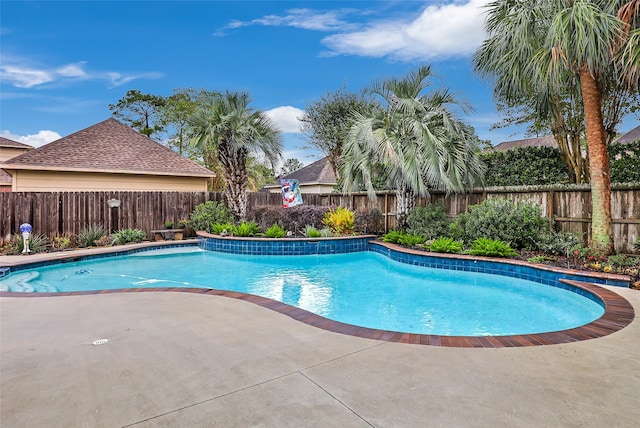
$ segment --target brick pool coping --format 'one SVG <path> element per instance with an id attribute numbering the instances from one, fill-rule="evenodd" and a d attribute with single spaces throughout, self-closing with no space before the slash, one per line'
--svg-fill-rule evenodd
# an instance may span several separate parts
<path id="1" fill-rule="evenodd" d="M 361 327 L 328 319 L 299 308 L 268 298 L 239 292 L 213 289 L 187 288 L 156 288 L 103 290 L 76 292 L 40 293 L 0 292 L 0 297 L 52 297 L 120 293 L 161 292 L 181 292 L 226 297 L 246 301 L 277 312 L 314 327 L 333 332 L 362 338 L 401 343 L 464 348 L 494 348 L 536 346 L 567 343 L 603 337 L 623 329 L 634 320 L 635 314 L 633 306 L 619 294 L 589 282 L 561 279 L 559 281 L 571 287 L 594 296 L 602 302 L 605 312 L 599 319 L 585 325 L 561 331 L 532 334 L 500 336 L 448 336 L 398 332 Z M 398 247 L 397 251 L 412 251 Z M 481 259 L 495 261 L 488 258 Z"/>

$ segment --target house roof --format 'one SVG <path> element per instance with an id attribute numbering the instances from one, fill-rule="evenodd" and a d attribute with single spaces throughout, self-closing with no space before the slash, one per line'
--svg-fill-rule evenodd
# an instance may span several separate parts
<path id="1" fill-rule="evenodd" d="M 532 147 L 558 147 L 556 142 L 553 136 L 546 136 L 542 137 L 532 138 L 503 142 L 493 147 L 494 151 L 499 151 L 512 150 L 517 148 Z"/>
<path id="2" fill-rule="evenodd" d="M 119 173 L 212 177 L 214 173 L 130 128 L 114 119 L 110 118 L 106 120 L 11 159 L 2 166 L 7 170 L 15 170 L 19 169 Z"/>
<path id="3" fill-rule="evenodd" d="M 5 138 L 0 136 L 0 147 L 13 148 L 32 149 L 33 147 L 29 145 Z"/>
<path id="4" fill-rule="evenodd" d="M 278 179 L 297 179 L 300 185 L 318 184 L 335 185 L 337 184 L 337 180 L 327 157 L 325 157 L 300 169 L 280 177 Z M 277 183 L 273 183 L 264 187 L 278 187 L 281 185 Z"/>
<path id="5" fill-rule="evenodd" d="M 613 142 L 618 143 L 629 143 L 634 142 L 640 140 L 640 126 L 636 127 L 630 131 L 624 134 L 616 140 Z"/>
<path id="6" fill-rule="evenodd" d="M 0 169 L 0 185 L 11 185 L 12 181 L 12 176 L 5 172 L 4 170 Z"/>

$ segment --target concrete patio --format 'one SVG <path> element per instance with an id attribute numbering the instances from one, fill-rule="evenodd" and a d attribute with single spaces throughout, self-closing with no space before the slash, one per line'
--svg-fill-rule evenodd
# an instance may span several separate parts
<path id="1" fill-rule="evenodd" d="M 495 349 L 461 349 L 381 342 L 328 332 L 296 321 L 284 315 L 244 301 L 214 296 L 169 292 L 143 292 L 51 297 L 0 297 L 1 427 L 73 426 L 78 427 L 217 426 L 221 427 L 270 426 L 411 427 L 431 426 L 636 427 L 640 418 L 640 322 L 637 318 L 625 329 L 604 338 L 562 345 Z M 640 313 L 640 291 L 611 287 L 631 302 Z M 96 346 L 91 342 L 104 338 L 109 342 Z"/>

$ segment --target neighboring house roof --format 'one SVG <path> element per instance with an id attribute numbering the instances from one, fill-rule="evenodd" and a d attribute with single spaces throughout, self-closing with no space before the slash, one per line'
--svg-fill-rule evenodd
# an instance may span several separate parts
<path id="1" fill-rule="evenodd" d="M 297 179 L 300 185 L 321 184 L 331 185 L 332 186 L 337 184 L 337 180 L 327 157 L 325 157 L 300 169 L 280 177 L 278 179 Z M 280 183 L 273 183 L 265 186 L 266 188 L 279 187 Z"/>
<path id="2" fill-rule="evenodd" d="M 32 149 L 33 147 L 29 145 L 25 144 L 12 140 L 2 137 L 0 137 L 0 147 L 13 148 Z"/>
<path id="3" fill-rule="evenodd" d="M 25 144 L 12 140 L 0 136 L 0 148 L 20 149 L 29 150 L 34 148 L 29 145 Z M 0 169 L 0 185 L 11 185 L 12 181 L 11 175 L 6 172 L 2 169 Z M 4 158 L 4 157 L 0 155 L 0 160 Z M 2 152 L 0 149 L 0 153 Z"/>
<path id="4" fill-rule="evenodd" d="M 8 170 L 24 169 L 39 170 L 119 173 L 211 177 L 214 173 L 130 128 L 114 119 L 111 118 L 13 158 L 2 167 Z"/>
<path id="5" fill-rule="evenodd" d="M 493 147 L 494 151 L 499 151 L 512 150 L 517 148 L 532 147 L 558 147 L 556 142 L 553 136 L 546 136 L 542 137 L 525 139 L 503 142 Z"/>
<path id="6" fill-rule="evenodd" d="M 640 140 L 640 126 L 637 126 L 637 127 L 626 133 L 614 141 L 614 143 L 623 143 L 625 144 L 634 142 Z"/>

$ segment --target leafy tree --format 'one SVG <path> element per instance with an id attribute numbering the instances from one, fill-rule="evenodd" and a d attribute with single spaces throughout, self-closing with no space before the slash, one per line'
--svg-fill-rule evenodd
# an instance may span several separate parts
<path id="1" fill-rule="evenodd" d="M 188 120 L 190 132 L 193 136 L 193 144 L 202 150 L 213 150 L 223 172 L 225 183 L 225 195 L 227 203 L 236 219 L 245 219 L 247 204 L 246 190 L 248 185 L 247 162 L 250 153 L 259 153 L 272 165 L 281 157 L 282 145 L 280 132 L 277 127 L 264 113 L 249 106 L 251 100 L 249 94 L 242 92 L 232 92 L 228 91 L 224 94 L 207 96 Z"/>
<path id="2" fill-rule="evenodd" d="M 262 162 L 254 156 L 248 156 L 247 161 L 248 189 L 253 192 L 256 192 L 266 185 L 275 181 L 276 177 L 273 168 Z"/>
<path id="3" fill-rule="evenodd" d="M 301 119 L 303 132 L 308 132 L 309 144 L 319 150 L 326 155 L 336 177 L 339 178 L 339 170 L 338 166 L 347 129 L 350 125 L 350 119 L 355 112 L 364 114 L 374 108 L 376 103 L 361 94 L 349 93 L 343 88 L 333 93 L 328 92 L 323 96 L 307 105 L 305 113 Z"/>
<path id="4" fill-rule="evenodd" d="M 485 186 L 515 186 L 552 184 L 569 182 L 569 172 L 566 164 L 562 161 L 560 149 L 551 147 L 521 147 L 514 150 L 496 151 L 487 151 L 480 154 L 487 167 L 484 183 Z"/>
<path id="5" fill-rule="evenodd" d="M 640 140 L 630 143 L 615 143 L 608 146 L 611 162 L 611 181 L 617 183 L 640 182 Z"/>
<path id="6" fill-rule="evenodd" d="M 288 158 L 284 163 L 281 169 L 280 174 L 281 175 L 286 175 L 298 170 L 305 166 L 304 165 L 304 164 L 297 159 L 295 158 Z"/>
<path id="7" fill-rule="evenodd" d="M 607 255 L 613 250 L 611 215 L 610 165 L 607 150 L 607 139 L 602 112 L 603 89 L 611 77 L 613 68 L 622 84 L 631 89 L 638 88 L 640 56 L 638 21 L 638 0 L 627 1 L 623 0 L 533 0 L 525 2 L 512 0 L 494 0 L 489 6 L 486 28 L 489 38 L 485 40 L 474 58 L 475 68 L 494 79 L 494 91 L 499 99 L 516 100 L 531 94 L 532 90 L 538 93 L 538 107 L 540 111 L 551 111 L 553 115 L 558 115 L 558 104 L 554 99 L 561 99 L 571 85 L 578 81 L 584 114 L 592 199 L 591 249 L 597 255 Z"/>
<path id="8" fill-rule="evenodd" d="M 385 107 L 369 111 L 365 114 L 356 113 L 345 140 L 342 159 L 342 186 L 348 192 L 362 187 L 366 188 L 371 198 L 375 198 L 375 192 L 373 172 L 378 163 L 386 174 L 388 185 L 392 185 L 396 192 L 398 218 L 401 228 L 408 214 L 415 204 L 415 195 L 427 196 L 429 188 L 458 192 L 474 186 L 481 178 L 484 172 L 484 166 L 479 157 L 479 148 L 469 131 L 454 115 L 452 108 L 456 106 L 469 110 L 464 104 L 459 104 L 447 89 L 425 93 L 429 85 L 428 78 L 432 76 L 431 67 L 423 66 L 401 78 L 391 78 L 374 84 L 371 92 L 382 99 Z"/>
<path id="9" fill-rule="evenodd" d="M 143 94 L 138 90 L 129 90 L 122 99 L 115 104 L 109 104 L 109 108 L 112 112 L 113 116 L 136 130 L 142 134 L 150 137 L 155 134 L 160 133 L 164 130 L 164 126 L 160 117 L 166 102 L 165 97 L 149 94 Z"/>

